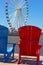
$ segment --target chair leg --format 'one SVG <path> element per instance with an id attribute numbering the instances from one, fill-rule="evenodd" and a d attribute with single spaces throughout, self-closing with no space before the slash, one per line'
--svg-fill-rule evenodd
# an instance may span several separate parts
<path id="1" fill-rule="evenodd" d="M 13 50 L 12 58 L 14 61 L 14 52 Z"/>
<path id="2" fill-rule="evenodd" d="M 39 56 L 37 56 L 37 58 L 36 65 L 38 65 L 39 61 Z"/>
<path id="3" fill-rule="evenodd" d="M 4 54 L 4 62 L 7 62 L 7 54 Z"/>
<path id="4" fill-rule="evenodd" d="M 13 47 L 12 56 L 13 61 L 14 59 L 14 49 Z"/>
<path id="5" fill-rule="evenodd" d="M 21 56 L 19 53 L 18 64 L 20 64 Z"/>

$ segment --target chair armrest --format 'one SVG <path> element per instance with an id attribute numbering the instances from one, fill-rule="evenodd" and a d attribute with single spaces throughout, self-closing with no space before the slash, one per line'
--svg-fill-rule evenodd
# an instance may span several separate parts
<path id="1" fill-rule="evenodd" d="M 42 48 L 43 44 L 39 44 L 38 47 L 40 50 Z"/>
<path id="2" fill-rule="evenodd" d="M 7 44 L 12 44 L 13 46 L 13 48 L 16 44 L 16 42 L 11 42 Z"/>
<path id="3" fill-rule="evenodd" d="M 16 42 L 9 42 L 11 43 L 7 43 L 10 44 L 16 44 Z"/>
<path id="4" fill-rule="evenodd" d="M 20 40 L 19 42 L 17 42 L 16 46 L 17 44 L 20 48 Z"/>
<path id="5" fill-rule="evenodd" d="M 36 49 L 36 54 L 39 55 L 40 53 L 40 49 L 42 48 L 43 44 L 39 44 L 37 50 Z"/>

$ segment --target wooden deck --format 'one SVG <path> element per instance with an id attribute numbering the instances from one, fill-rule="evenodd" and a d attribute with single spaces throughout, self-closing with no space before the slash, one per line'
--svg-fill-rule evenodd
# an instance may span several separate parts
<path id="1" fill-rule="evenodd" d="M 22 56 L 21 60 L 22 58 L 21 63 L 22 64 L 18 64 L 21 65 L 35 65 L 36 61 L 35 58 L 37 57 L 26 56 Z M 0 62 L 0 65 L 18 65 L 17 63 L 18 58 L 18 54 L 13 55 L 15 56 L 16 60 L 15 59 L 6 63 L 2 62 Z M 39 65 L 43 65 L 43 56 L 40 56 Z"/>

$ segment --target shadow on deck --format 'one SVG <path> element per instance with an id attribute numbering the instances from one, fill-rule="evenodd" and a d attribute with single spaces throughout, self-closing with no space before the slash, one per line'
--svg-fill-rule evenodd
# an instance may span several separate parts
<path id="1" fill-rule="evenodd" d="M 21 64 L 20 65 L 35 65 L 36 63 L 36 59 L 34 58 L 26 57 L 22 57 L 21 60 Z M 18 59 L 18 55 L 15 54 L 15 56 L 14 60 L 12 59 L 8 60 L 8 62 L 6 63 L 3 62 L 3 58 L 1 56 L 0 61 L 0 65 L 14 65 L 12 64 L 17 65 L 18 65 L 17 63 Z M 41 56 L 39 61 L 39 65 L 43 65 L 43 62 L 42 64 L 43 60 L 43 56 Z"/>

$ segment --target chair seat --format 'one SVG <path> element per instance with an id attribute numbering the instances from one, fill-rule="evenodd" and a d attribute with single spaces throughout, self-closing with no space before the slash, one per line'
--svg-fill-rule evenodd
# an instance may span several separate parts
<path id="1" fill-rule="evenodd" d="M 7 47 L 7 51 L 8 53 L 12 51 L 13 49 L 13 47 Z"/>

